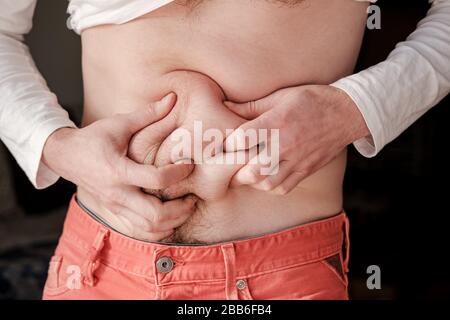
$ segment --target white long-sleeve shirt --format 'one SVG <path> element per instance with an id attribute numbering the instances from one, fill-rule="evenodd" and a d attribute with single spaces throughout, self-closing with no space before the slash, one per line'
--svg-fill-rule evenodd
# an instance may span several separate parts
<path id="1" fill-rule="evenodd" d="M 359 73 L 342 79 L 332 85 L 345 91 L 353 100 L 363 115 L 371 135 L 354 143 L 358 151 L 366 157 L 374 157 L 387 144 L 396 138 L 427 111 L 441 101 L 450 91 L 450 0 L 430 0 L 433 4 L 426 17 L 420 21 L 416 30 L 405 41 L 398 44 L 385 61 Z"/>
<path id="2" fill-rule="evenodd" d="M 340 80 L 333 85 L 342 89 L 350 95 L 363 115 L 372 135 L 356 142 L 355 146 L 364 156 L 371 157 L 378 153 L 384 146 L 395 138 L 412 123 L 449 93 L 450 89 L 450 0 L 435 0 L 426 18 L 421 21 L 416 31 L 404 42 L 399 44 L 386 61 L 359 73 Z M 35 187 L 44 188 L 56 182 L 60 178 L 41 161 L 44 144 L 51 133 L 60 128 L 75 126 L 64 109 L 60 107 L 54 94 L 50 92 L 44 80 L 38 71 L 27 48 L 23 43 L 23 37 L 31 28 L 36 0 L 0 0 L 0 139 L 4 142 Z M 86 28 L 102 24 L 121 24 L 154 10 L 174 0 L 70 0 L 68 10 L 70 14 L 68 26 L 79 34 Z"/>

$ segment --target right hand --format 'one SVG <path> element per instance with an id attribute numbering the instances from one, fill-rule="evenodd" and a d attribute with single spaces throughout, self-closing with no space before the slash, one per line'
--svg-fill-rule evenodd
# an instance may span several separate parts
<path id="1" fill-rule="evenodd" d="M 176 100 L 176 95 L 171 93 L 160 101 L 152 104 L 147 108 L 127 114 L 122 114 L 99 120 L 82 129 L 63 128 L 56 131 L 48 138 L 43 153 L 43 162 L 51 169 L 59 175 L 87 191 L 105 208 L 117 216 L 127 227 L 126 233 L 130 236 L 149 241 L 156 241 L 166 238 L 194 212 L 196 199 L 191 196 L 163 203 L 158 198 L 144 193 L 141 189 L 160 189 L 165 188 L 182 180 L 189 176 L 193 169 L 193 164 L 171 164 L 158 168 L 152 165 L 136 163 L 127 156 L 129 143 L 135 133 L 164 118 L 172 109 Z M 155 135 L 149 138 L 164 140 L 173 130 L 173 126 L 166 126 L 156 123 Z"/>

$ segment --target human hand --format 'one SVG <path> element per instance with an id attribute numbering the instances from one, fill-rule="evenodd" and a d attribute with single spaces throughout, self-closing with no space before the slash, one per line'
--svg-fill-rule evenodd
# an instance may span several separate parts
<path id="1" fill-rule="evenodd" d="M 193 213 L 196 199 L 192 197 L 185 198 L 163 203 L 155 197 L 145 194 L 140 188 L 158 189 L 167 187 L 187 177 L 193 169 L 193 165 L 185 164 L 171 164 L 157 168 L 152 165 L 136 163 L 127 156 L 129 143 L 135 133 L 144 128 L 152 128 L 171 111 L 176 101 L 176 97 L 173 93 L 168 95 L 160 101 L 152 104 L 147 108 L 127 114 L 121 114 L 100 120 L 82 129 L 63 128 L 56 131 L 47 140 L 43 153 L 43 161 L 51 169 L 64 178 L 74 183 L 95 197 L 105 209 L 111 212 L 126 226 L 124 231 L 130 236 L 149 241 L 156 241 L 167 237 Z M 149 136 L 150 139 L 157 139 L 162 135 L 169 135 L 171 128 L 159 126 L 159 131 L 153 136 Z"/>
<path id="2" fill-rule="evenodd" d="M 363 137 L 368 135 L 369 131 L 361 114 L 354 103 L 346 93 L 334 87 L 325 85 L 309 85 L 282 89 L 260 100 L 241 104 L 229 102 L 224 103 L 236 114 L 249 120 L 241 126 L 227 138 L 224 149 L 228 152 L 255 147 L 242 133 L 250 129 L 254 130 L 265 129 L 279 129 L 279 143 L 278 147 L 279 164 L 276 168 L 277 173 L 273 175 L 262 175 L 261 170 L 265 164 L 250 162 L 233 177 L 233 185 L 250 185 L 256 189 L 266 191 L 272 191 L 277 194 L 287 194 L 303 180 L 323 167 L 336 157 L 346 146 Z M 263 142 L 270 151 L 271 142 L 269 134 L 267 140 L 258 139 L 257 143 Z"/>
<path id="3" fill-rule="evenodd" d="M 232 177 L 247 161 L 247 152 L 243 151 L 227 154 L 223 154 L 223 142 L 226 137 L 226 130 L 233 130 L 246 121 L 231 111 L 223 104 L 224 96 L 220 87 L 209 78 L 201 74 L 193 72 L 180 72 L 176 71 L 167 75 L 167 79 L 160 79 L 159 84 L 167 81 L 168 85 L 160 90 L 171 90 L 176 93 L 178 98 L 177 103 L 170 114 L 153 127 L 145 128 L 135 135 L 130 145 L 129 153 L 131 158 L 140 163 L 154 164 L 159 167 L 182 160 L 190 159 L 196 164 L 195 169 L 186 179 L 161 190 L 145 190 L 164 199 L 172 199 L 191 193 L 206 201 L 212 201 L 221 199 L 227 194 Z M 173 131 L 166 139 L 150 139 L 148 135 L 153 135 L 160 125 L 168 126 L 169 122 Z M 186 151 L 184 157 L 173 153 L 181 144 Z M 152 144 L 152 140 L 158 142 Z"/>

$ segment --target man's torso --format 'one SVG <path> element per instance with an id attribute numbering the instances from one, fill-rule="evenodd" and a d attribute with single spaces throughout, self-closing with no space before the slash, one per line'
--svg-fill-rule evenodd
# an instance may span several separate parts
<path id="1" fill-rule="evenodd" d="M 84 124 L 118 113 L 122 113 L 145 107 L 172 89 L 188 92 L 191 84 L 201 80 L 189 81 L 189 73 L 180 72 L 186 70 L 205 75 L 221 89 L 221 94 L 213 98 L 244 102 L 259 99 L 281 88 L 306 84 L 328 84 L 352 72 L 358 54 L 363 32 L 367 4 L 346 0 L 307 0 L 288 5 L 278 1 L 264 1 L 234 0 L 226 1 L 210 0 L 186 6 L 173 3 L 123 25 L 109 25 L 92 28 L 82 32 L 83 52 L 83 69 L 85 96 Z M 249 237 L 271 232 L 334 215 L 342 210 L 342 183 L 346 159 L 345 152 L 328 165 L 301 183 L 288 195 L 280 196 L 244 187 L 229 190 L 224 197 L 200 202 L 198 212 L 170 240 L 180 242 L 217 242 Z M 86 206 L 101 215 L 109 215 L 85 190 L 79 190 L 79 196 Z M 213 119 L 218 108 L 197 113 L 186 111 L 196 116 L 186 117 L 187 121 L 202 120 L 206 112 L 210 111 L 208 117 Z M 227 116 L 234 125 L 239 122 L 221 108 L 216 117 L 219 124 Z"/>

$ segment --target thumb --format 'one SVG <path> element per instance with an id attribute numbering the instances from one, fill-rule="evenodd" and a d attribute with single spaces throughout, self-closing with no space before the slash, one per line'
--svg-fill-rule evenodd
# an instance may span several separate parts
<path id="1" fill-rule="evenodd" d="M 130 134 L 134 134 L 149 125 L 162 119 L 171 111 L 175 104 L 176 100 L 176 96 L 174 93 L 170 93 L 159 101 L 150 104 L 147 108 L 130 113 L 124 116 L 127 120 L 125 125 Z"/>
<path id="2" fill-rule="evenodd" d="M 252 120 L 271 109 L 273 106 L 271 96 L 266 97 L 259 100 L 242 103 L 236 103 L 228 101 L 224 102 L 225 106 L 233 112 L 242 117 L 248 120 Z"/>

